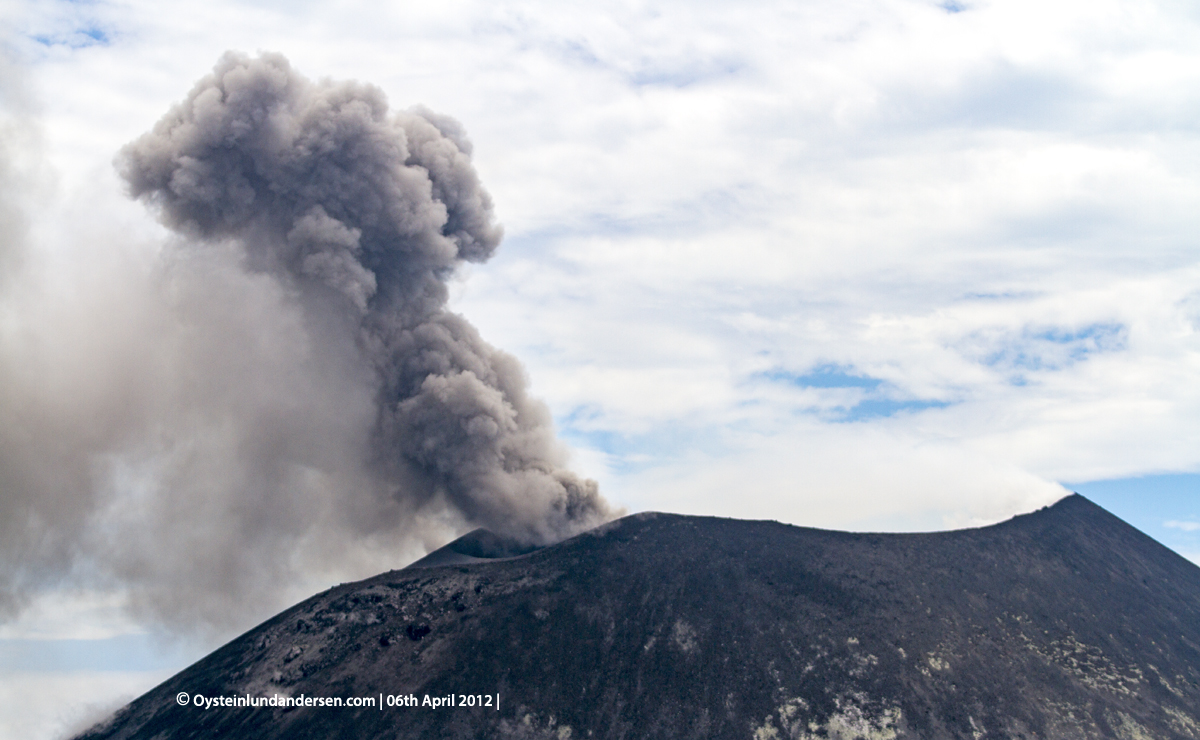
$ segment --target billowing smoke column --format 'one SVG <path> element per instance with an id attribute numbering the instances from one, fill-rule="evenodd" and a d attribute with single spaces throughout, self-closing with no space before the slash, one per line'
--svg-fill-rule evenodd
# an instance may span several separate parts
<path id="1" fill-rule="evenodd" d="M 378 416 L 373 441 L 373 465 L 393 484 L 391 495 L 426 499 L 441 494 L 471 522 L 529 540 L 550 541 L 602 522 L 611 515 L 594 484 L 560 468 L 561 456 L 545 406 L 527 397 L 522 369 L 515 359 L 487 345 L 463 318 L 446 310 L 448 277 L 462 261 L 482 262 L 492 255 L 502 235 L 470 160 L 471 146 L 456 120 L 419 108 L 392 115 L 380 89 L 352 82 L 311 82 L 293 71 L 282 56 L 268 53 L 254 60 L 231 52 L 151 132 L 124 148 L 118 164 L 134 195 L 159 206 L 164 223 L 189 237 L 205 240 L 233 239 L 242 245 L 252 268 L 272 275 L 301 294 L 309 311 L 323 312 L 351 331 L 378 378 Z"/>
<path id="2" fill-rule="evenodd" d="M 355 83 L 309 82 L 278 55 L 228 55 L 153 130 L 122 149 L 116 163 L 132 194 L 149 203 L 173 234 L 165 243 L 128 237 L 110 217 L 68 206 L 56 242 L 35 245 L 18 193 L 25 192 L 12 135 L 0 139 L 0 530 L 0 617 L 10 616 L 39 591 L 70 585 L 122 594 L 139 614 L 176 628 L 239 628 L 324 584 L 402 565 L 468 528 L 480 526 L 530 541 L 554 541 L 613 516 L 593 483 L 569 473 L 545 406 L 529 397 L 518 361 L 488 345 L 464 319 L 446 310 L 447 281 L 462 262 L 488 260 L 502 236 L 470 161 L 470 146 L 457 122 L 425 110 L 391 113 L 379 89 Z"/>

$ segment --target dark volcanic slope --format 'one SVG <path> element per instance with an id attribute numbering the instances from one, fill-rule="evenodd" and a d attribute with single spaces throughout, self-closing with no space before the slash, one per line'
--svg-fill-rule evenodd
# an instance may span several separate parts
<path id="1" fill-rule="evenodd" d="M 930 534 L 854 534 L 759 522 L 652 514 L 632 516 L 549 548 L 514 558 L 396 571 L 314 596 L 232 642 L 139 699 L 88 738 L 755 738 L 1126 738 L 1200 738 L 1200 569 L 1077 495 L 1048 508 L 989 528 Z M 461 707 L 265 708 L 177 706 L 177 692 L 210 696 L 281 694 L 332 697 L 500 693 L 499 710 Z"/>

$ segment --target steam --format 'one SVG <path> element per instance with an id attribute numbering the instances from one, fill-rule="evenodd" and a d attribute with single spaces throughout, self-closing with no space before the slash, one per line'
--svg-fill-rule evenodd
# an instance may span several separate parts
<path id="1" fill-rule="evenodd" d="M 458 122 L 422 108 L 392 114 L 379 89 L 354 82 L 308 81 L 276 53 L 253 58 L 229 52 L 154 129 L 122 149 L 116 164 L 132 195 L 148 203 L 176 236 L 153 260 L 81 250 L 75 276 L 59 274 L 45 284 L 73 286 L 57 303 L 46 286 L 31 300 L 3 295 L 15 315 L 30 316 L 30 305 L 54 304 L 54 316 L 21 322 L 0 341 L 0 371 L 14 381 L 0 393 L 0 409 L 16 421 L 0 431 L 0 520 L 5 537 L 0 556 L 13 565 L 3 585 L 11 604 L 28 584 L 83 570 L 127 587 L 138 606 L 172 623 L 226 622 L 249 604 L 272 604 L 292 585 L 317 571 L 345 573 L 404 556 L 410 559 L 454 533 L 477 525 L 530 541 L 548 543 L 613 517 L 593 482 L 569 473 L 546 407 L 528 396 L 523 369 L 514 358 L 488 345 L 465 319 L 446 310 L 448 280 L 463 261 L 487 261 L 502 239 L 489 200 L 470 162 L 471 146 Z M 21 339 L 49 337 L 36 352 Z"/>

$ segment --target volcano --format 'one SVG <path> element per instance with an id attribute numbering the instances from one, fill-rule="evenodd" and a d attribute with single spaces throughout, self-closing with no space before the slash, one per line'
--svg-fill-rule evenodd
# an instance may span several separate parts
<path id="1" fill-rule="evenodd" d="M 914 738 L 1200 738 L 1200 568 L 1077 494 L 1046 508 L 990 527 L 937 533 L 869 534 L 821 530 L 767 522 L 661 514 L 636 514 L 534 552 L 479 529 L 407 568 L 321 592 L 246 633 L 136 700 L 82 738 L 695 738 L 878 740 Z"/>

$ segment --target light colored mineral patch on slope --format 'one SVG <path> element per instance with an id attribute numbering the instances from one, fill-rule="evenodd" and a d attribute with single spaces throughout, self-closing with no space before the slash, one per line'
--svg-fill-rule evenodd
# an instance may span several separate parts
<path id="1" fill-rule="evenodd" d="M 506 740 L 572 740 L 576 735 L 571 725 L 559 724 L 556 717 L 552 714 L 544 718 L 534 713 L 525 713 L 517 720 L 502 719 L 499 724 L 498 731 L 500 737 Z"/>
<path id="2" fill-rule="evenodd" d="M 863 677 L 877 665 L 879 661 L 875 655 L 868 653 L 863 653 L 859 651 L 860 641 L 854 637 L 847 638 L 847 645 L 850 652 L 850 661 L 846 668 L 848 675 L 858 678 Z"/>
<path id="3" fill-rule="evenodd" d="M 1153 671 L 1160 684 L 1175 696 L 1181 699 L 1185 698 L 1185 693 L 1172 684 L 1161 672 L 1154 664 L 1148 664 L 1148 668 Z M 1182 681 L 1187 681 L 1181 675 L 1176 678 Z"/>
<path id="4" fill-rule="evenodd" d="M 777 708 L 776 713 L 785 732 L 789 733 L 786 737 L 798 737 L 791 733 L 794 726 L 798 728 L 797 714 L 807 711 L 810 705 L 803 699 L 798 697 L 790 700 Z M 781 737 L 779 729 L 775 727 L 773 718 L 769 715 L 761 726 L 754 728 L 753 735 L 754 740 L 775 740 Z"/>
<path id="5" fill-rule="evenodd" d="M 985 732 L 982 728 L 978 726 L 973 716 L 968 716 L 968 720 L 971 728 L 972 736 L 973 740 L 980 740 L 985 736 Z"/>
<path id="6" fill-rule="evenodd" d="M 672 641 L 685 653 L 693 653 L 697 648 L 697 632 L 691 625 L 684 621 L 679 620 L 675 622 L 672 631 Z"/>
<path id="7" fill-rule="evenodd" d="M 1118 714 L 1120 722 L 1112 722 L 1119 737 L 1123 740 L 1157 740 L 1154 735 L 1128 715 L 1122 712 Z"/>
<path id="8" fill-rule="evenodd" d="M 1048 724 L 1047 733 L 1049 737 L 1059 736 L 1068 737 L 1087 737 L 1098 736 L 1102 733 L 1087 707 L 1077 706 L 1069 702 L 1046 699 L 1043 704 L 1046 720 Z"/>
<path id="9" fill-rule="evenodd" d="M 1163 706 L 1163 710 L 1169 715 L 1172 729 L 1181 734 L 1193 738 L 1200 738 L 1200 725 L 1195 718 L 1171 706 Z"/>
<path id="10" fill-rule="evenodd" d="M 836 698 L 837 711 L 822 724 L 806 716 L 810 707 L 804 699 L 796 697 L 778 707 L 774 715 L 766 717 L 763 723 L 753 729 L 753 740 L 894 740 L 898 735 L 901 719 L 901 710 L 897 707 L 886 708 L 880 711 L 873 711 L 865 708 L 869 703 L 866 696 L 860 693 Z"/>
<path id="11" fill-rule="evenodd" d="M 1044 648 L 1022 633 L 1022 637 L 1028 648 L 1043 658 L 1065 670 L 1089 688 L 1129 696 L 1135 696 L 1139 685 L 1145 680 L 1144 673 L 1136 666 L 1119 667 L 1102 652 L 1100 648 L 1082 643 L 1073 636 L 1060 640 L 1053 640 Z"/>

